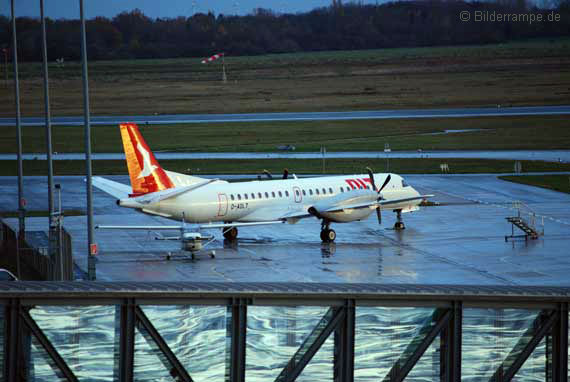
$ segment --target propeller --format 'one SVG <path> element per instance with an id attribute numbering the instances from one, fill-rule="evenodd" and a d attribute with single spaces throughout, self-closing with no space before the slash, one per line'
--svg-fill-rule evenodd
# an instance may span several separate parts
<path id="1" fill-rule="evenodd" d="M 284 180 L 288 178 L 289 171 L 286 167 L 283 172 L 283 178 L 281 179 L 285 179 Z"/>
<path id="2" fill-rule="evenodd" d="M 375 182 L 374 177 L 373 171 L 368 167 L 366 169 L 369 175 L 373 188 L 379 195 L 378 200 L 382 199 L 381 192 L 391 180 L 391 175 L 389 174 L 380 188 L 381 189 L 378 189 Z M 381 224 L 382 221 L 381 216 L 381 208 L 379 205 L 376 211 L 379 224 Z"/>

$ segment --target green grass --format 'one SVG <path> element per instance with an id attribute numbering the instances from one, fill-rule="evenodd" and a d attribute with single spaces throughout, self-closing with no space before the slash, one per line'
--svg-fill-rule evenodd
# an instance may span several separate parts
<path id="1" fill-rule="evenodd" d="M 226 57 L 229 82 L 221 83 L 221 65 L 202 65 L 199 58 L 108 61 L 90 62 L 89 67 L 91 112 L 98 115 L 117 115 L 165 113 L 240 113 L 249 112 L 351 110 L 473 106 L 566 104 L 570 95 L 570 38 L 559 38 L 516 42 L 495 45 L 389 49 L 358 51 L 314 52 L 246 57 Z M 81 68 L 78 62 L 67 62 L 64 67 L 50 66 L 50 90 L 51 108 L 54 115 L 79 115 L 83 107 Z M 20 63 L 22 115 L 43 115 L 42 71 L 39 63 Z M 13 88 L 0 86 L 0 117 L 13 116 Z"/>
<path id="2" fill-rule="evenodd" d="M 570 193 L 570 175 L 526 175 L 524 176 L 500 176 L 499 178 L 507 181 L 529 185 L 553 190 L 561 192 Z"/>
<path id="3" fill-rule="evenodd" d="M 570 149 L 570 120 L 565 116 L 521 116 L 515 117 L 452 118 L 337 121 L 317 121 L 197 124 L 181 125 L 161 125 L 141 126 L 142 135 L 154 151 L 243 152 L 275 152 L 278 145 L 289 144 L 295 145 L 298 151 L 318 151 L 323 144 L 330 151 L 382 151 L 386 142 L 394 150 L 473 150 Z M 76 126 L 54 126 L 52 134 L 54 152 L 84 152 L 84 129 Z M 93 126 L 92 131 L 92 151 L 97 152 L 123 152 L 118 126 Z M 45 153 L 44 127 L 23 127 L 23 151 L 29 153 Z M 16 145 L 16 131 L 12 126 L 0 129 L 0 152 L 14 153 Z M 448 130 L 470 130 L 460 133 L 430 135 Z"/>
<path id="4" fill-rule="evenodd" d="M 166 169 L 178 172 L 196 175 L 205 174 L 259 174 L 265 169 L 275 174 L 281 174 L 284 168 L 288 168 L 291 173 L 304 174 L 317 174 L 322 173 L 322 160 L 278 159 L 267 159 L 263 160 L 254 159 L 250 160 L 161 160 L 161 165 Z M 439 163 L 448 163 L 451 173 L 507 173 L 513 171 L 514 161 L 504 160 L 460 159 L 438 159 L 424 158 L 422 159 L 393 159 L 389 161 L 389 171 L 396 173 L 402 173 L 427 174 L 440 172 Z M 387 164 L 385 159 L 330 159 L 326 161 L 326 174 L 342 174 L 363 173 L 368 165 L 376 171 L 386 171 Z M 111 161 L 99 160 L 93 162 L 93 173 L 97 175 L 114 175 L 127 174 L 126 163 L 122 161 Z M 570 164 L 551 163 L 540 161 L 521 161 L 524 172 L 559 171 L 570 171 Z M 56 175 L 85 175 L 85 161 L 54 161 L 54 171 Z M 26 160 L 24 164 L 24 175 L 44 175 L 46 170 L 46 161 L 30 161 Z M 0 171 L 0 175 L 17 175 L 17 168 L 16 161 L 2 161 L 3 165 Z"/>

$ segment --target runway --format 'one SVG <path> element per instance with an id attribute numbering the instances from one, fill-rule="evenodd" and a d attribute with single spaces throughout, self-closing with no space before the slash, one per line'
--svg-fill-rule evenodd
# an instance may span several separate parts
<path id="1" fill-rule="evenodd" d="M 91 115 L 90 120 L 92 125 L 108 125 L 126 122 L 133 122 L 141 124 L 180 124 L 225 122 L 223 123 L 242 122 L 288 121 L 356 120 L 377 119 L 424 118 L 456 118 L 475 117 L 508 116 L 543 115 L 565 115 L 570 114 L 570 105 L 556 106 L 501 107 L 473 108 L 419 109 L 383 110 L 333 112 L 298 112 L 274 113 L 224 114 L 188 114 L 136 116 L 132 115 L 118 116 L 101 116 Z M 51 119 L 53 125 L 80 126 L 84 125 L 84 117 L 80 115 L 67 117 L 55 116 Z M 45 122 L 45 117 L 24 117 L 21 121 L 24 126 L 43 126 Z M 14 126 L 16 122 L 14 118 L 0 118 L 0 126 Z"/>
<path id="2" fill-rule="evenodd" d="M 151 233 L 128 231 L 96 231 L 96 240 L 100 248 L 97 264 L 97 279 L 112 281 L 165 281 L 265 281 L 343 282 L 510 285 L 570 285 L 567 275 L 570 264 L 567 248 L 570 243 L 570 195 L 500 180 L 494 175 L 407 175 L 408 182 L 423 193 L 434 193 L 439 206 L 427 207 L 418 212 L 403 215 L 408 229 L 401 231 L 391 229 L 395 220 L 392 211 L 383 211 L 383 225 L 379 226 L 374 215 L 365 221 L 332 225 L 338 235 L 336 244 L 321 244 L 319 237 L 320 222 L 311 218 L 295 224 L 241 228 L 237 244 L 225 244 L 220 231 L 212 231 L 216 238 L 209 248 L 216 251 L 215 260 L 203 255 L 194 261 L 179 250 L 179 243 L 154 240 Z M 117 207 L 113 199 L 97 189 L 94 193 L 95 224 L 153 225 L 173 223 L 162 218 L 145 215 Z M 511 227 L 504 218 L 516 214 L 511 203 L 515 200 L 522 201 L 538 214 L 539 224 L 544 219 L 545 236 L 535 241 L 520 240 L 505 242 L 504 236 L 511 233 Z M 75 260 L 81 272 L 87 269 L 85 216 L 65 217 L 65 227 L 72 233 Z M 81 177 L 56 177 L 56 182 L 62 184 L 64 208 L 69 209 L 85 209 L 85 186 Z M 25 194 L 29 209 L 46 209 L 46 192 L 46 177 L 26 177 Z M 17 192 L 15 177 L 1 177 L 0 210 L 13 210 Z M 32 218 L 27 220 L 28 230 L 46 230 L 47 218 Z M 128 176 L 114 176 L 110 178 L 127 184 Z M 8 219 L 11 226 L 17 227 L 17 219 Z M 172 260 L 165 260 L 169 253 L 174 256 Z"/>

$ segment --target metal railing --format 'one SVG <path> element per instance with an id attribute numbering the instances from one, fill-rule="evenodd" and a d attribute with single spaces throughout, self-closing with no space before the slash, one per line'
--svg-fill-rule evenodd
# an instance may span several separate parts
<path id="1" fill-rule="evenodd" d="M 252 381 L 259 380 L 294 381 L 298 379 L 343 381 L 366 380 L 402 381 L 414 372 L 416 377 L 445 381 L 472 380 L 511 381 L 516 374 L 518 380 L 536 380 L 559 381 L 568 381 L 568 305 L 570 301 L 570 287 L 336 284 L 274 283 L 208 283 L 0 282 L 0 310 L 3 376 L 6 382 L 37 380 L 90 380 L 89 376 L 107 367 L 110 373 L 96 380 L 133 381 L 146 374 L 153 380 L 194 381 L 203 380 Z M 504 351 L 492 355 L 492 361 L 481 362 L 481 347 L 496 341 Z M 528 359 L 539 360 L 530 377 L 521 373 Z M 194 310 L 193 306 L 218 307 L 222 313 Z M 272 341 L 278 333 L 285 334 L 285 341 Z M 419 365 L 427 358 L 431 367 L 426 369 Z M 70 347 L 69 338 L 77 339 L 77 347 Z M 217 354 L 226 354 L 218 365 Z M 78 324 L 69 330 L 70 321 Z"/>

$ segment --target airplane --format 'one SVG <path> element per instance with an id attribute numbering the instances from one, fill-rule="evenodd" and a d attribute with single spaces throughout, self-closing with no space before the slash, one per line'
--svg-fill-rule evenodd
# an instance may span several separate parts
<path id="1" fill-rule="evenodd" d="M 100 177 L 94 177 L 92 183 L 96 187 L 116 198 L 118 206 L 135 209 L 141 212 L 183 222 L 183 226 L 96 226 L 102 229 L 112 229 L 181 230 L 181 236 L 162 239 L 169 240 L 181 240 L 185 250 L 200 250 L 200 241 L 211 241 L 212 237 L 193 232 L 186 232 L 185 223 L 199 224 L 199 229 L 221 229 L 226 240 L 233 241 L 237 239 L 239 227 L 274 224 L 295 223 L 304 218 L 318 218 L 321 222 L 320 239 L 327 244 L 336 240 L 336 232 L 330 227 L 332 223 L 346 223 L 366 219 L 375 211 L 381 225 L 381 210 L 390 209 L 396 213 L 395 229 L 405 229 L 402 213 L 417 211 L 421 201 L 434 195 L 422 195 L 397 174 L 375 173 L 367 167 L 367 174 L 330 176 L 305 178 L 289 177 L 286 169 L 282 179 L 258 180 L 232 183 L 218 179 L 208 179 L 169 171 L 162 168 L 134 123 L 124 123 L 119 125 L 131 184 L 130 186 Z M 377 186 L 376 179 L 381 180 L 381 187 Z"/>

